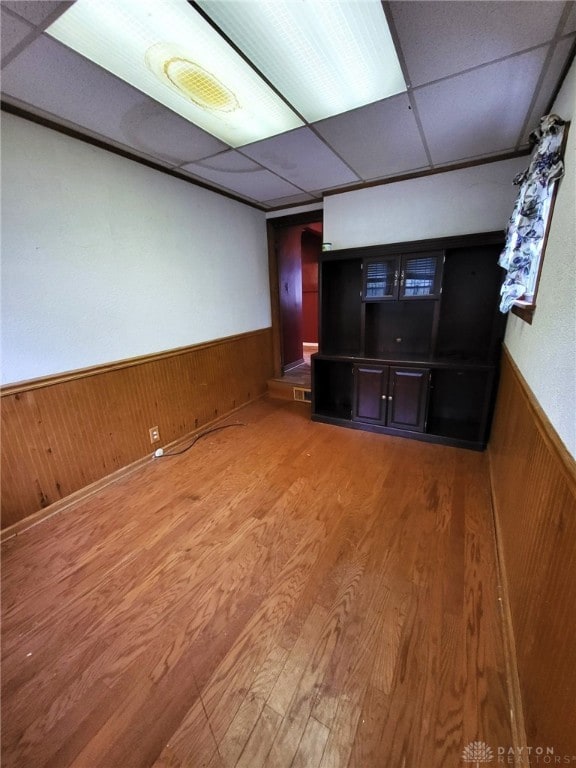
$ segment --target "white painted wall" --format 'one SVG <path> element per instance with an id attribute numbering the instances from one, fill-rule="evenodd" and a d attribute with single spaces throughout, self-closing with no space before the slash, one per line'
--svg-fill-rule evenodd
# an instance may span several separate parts
<path id="1" fill-rule="evenodd" d="M 576 458 L 576 122 L 576 61 L 569 71 L 552 110 L 563 118 L 572 121 L 565 156 L 565 175 L 560 184 L 542 267 L 537 303 L 532 325 L 528 325 L 512 314 L 509 319 L 505 342 L 512 356 L 535 396 L 570 453 Z"/>
<path id="2" fill-rule="evenodd" d="M 184 346 L 266 327 L 271 325 L 265 213 L 14 116 L 2 114 L 2 383 L 9 383 Z"/>
<path id="3" fill-rule="evenodd" d="M 511 181 L 516 173 L 527 165 L 527 157 L 509 160 L 373 187 L 326 197 L 324 203 L 324 227 L 323 240 L 332 243 L 334 249 L 400 242 L 504 229 L 511 213 L 516 191 Z"/>

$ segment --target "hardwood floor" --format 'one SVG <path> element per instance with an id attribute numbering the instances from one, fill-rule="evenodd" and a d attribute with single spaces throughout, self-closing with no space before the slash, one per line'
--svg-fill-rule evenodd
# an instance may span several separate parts
<path id="1" fill-rule="evenodd" d="M 296 768 L 438 768 L 464 765 L 461 752 L 470 741 L 482 740 L 494 748 L 511 742 L 493 533 L 485 455 L 478 453 L 312 423 L 301 403 L 262 400 L 234 414 L 245 426 L 213 432 L 178 457 L 158 459 L 88 499 L 3 543 L 3 767 L 106 768 L 287 767 Z"/>

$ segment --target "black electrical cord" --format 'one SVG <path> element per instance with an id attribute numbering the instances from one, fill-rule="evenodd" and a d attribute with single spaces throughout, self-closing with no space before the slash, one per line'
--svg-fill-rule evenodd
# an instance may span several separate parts
<path id="1" fill-rule="evenodd" d="M 192 448 L 195 443 L 202 438 L 214 432 L 225 429 L 229 427 L 242 426 L 248 426 L 244 423 L 236 422 L 234 423 L 221 425 L 206 430 L 194 436 L 189 445 L 177 451 L 165 452 L 154 456 L 157 458 L 172 457 L 180 455 Z"/>

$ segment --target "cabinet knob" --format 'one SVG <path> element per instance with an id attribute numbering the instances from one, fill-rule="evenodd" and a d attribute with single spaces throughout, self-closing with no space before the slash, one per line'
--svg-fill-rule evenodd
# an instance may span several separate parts
<path id="1" fill-rule="evenodd" d="M 388 401 L 392 401 L 393 398 L 392 395 L 389 395 L 388 397 Z"/>

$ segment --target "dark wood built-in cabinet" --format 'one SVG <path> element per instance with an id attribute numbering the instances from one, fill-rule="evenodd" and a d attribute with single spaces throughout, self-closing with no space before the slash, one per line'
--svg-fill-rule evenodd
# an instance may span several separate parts
<path id="1" fill-rule="evenodd" d="M 503 272 L 496 262 L 503 243 L 502 232 L 329 252 L 322 253 L 320 268 L 320 328 L 319 351 L 312 359 L 312 416 L 313 420 L 479 449 L 485 448 L 488 437 L 500 351 L 506 319 L 497 309 Z"/>

